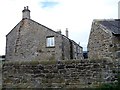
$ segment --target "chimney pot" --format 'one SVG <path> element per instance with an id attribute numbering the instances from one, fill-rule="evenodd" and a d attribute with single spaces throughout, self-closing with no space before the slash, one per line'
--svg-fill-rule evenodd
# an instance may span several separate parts
<path id="1" fill-rule="evenodd" d="M 28 5 L 27 7 L 27 11 L 29 9 Z"/>
<path id="2" fill-rule="evenodd" d="M 22 18 L 25 19 L 25 18 L 30 19 L 30 11 L 28 7 L 29 6 L 24 7 L 24 10 L 21 12 L 23 13 Z"/>
<path id="3" fill-rule="evenodd" d="M 66 28 L 66 37 L 69 37 L 68 28 Z"/>
<path id="4" fill-rule="evenodd" d="M 26 7 L 24 7 L 24 10 L 26 10 Z"/>

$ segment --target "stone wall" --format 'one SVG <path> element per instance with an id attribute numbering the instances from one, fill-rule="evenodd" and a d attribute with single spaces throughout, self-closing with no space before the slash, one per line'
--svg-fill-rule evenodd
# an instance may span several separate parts
<path id="1" fill-rule="evenodd" d="M 112 47 L 115 47 L 111 50 L 114 50 L 115 53 L 113 54 L 117 57 L 115 58 L 120 58 L 120 35 L 115 35 L 115 37 L 114 35 L 112 39 L 113 41 Z"/>
<path id="2" fill-rule="evenodd" d="M 73 54 L 72 52 L 73 58 L 74 59 L 83 59 L 83 48 L 81 47 L 73 41 L 71 41 L 72 43 L 72 48 Z"/>
<path id="3" fill-rule="evenodd" d="M 69 39 L 63 36 L 62 39 L 62 58 L 63 56 L 62 60 L 66 60 L 69 59 L 67 60 L 71 59 L 70 56 L 70 44 Z"/>
<path id="4" fill-rule="evenodd" d="M 19 62 L 21 61 L 10 62 L 12 61 L 5 61 L 3 65 L 2 75 L 3 77 L 3 88 L 84 88 L 96 87 L 103 83 L 106 83 L 117 82 L 117 73 L 116 73 L 118 70 L 118 62 L 116 65 L 116 62 L 112 62 L 105 60 L 90 60 L 92 61 L 86 60 L 67 60 L 63 61 L 58 61 L 60 62 L 54 61 L 31 61 L 29 62 L 25 61 Z"/>
<path id="5" fill-rule="evenodd" d="M 115 59 L 119 56 L 115 56 L 117 55 L 116 52 L 120 50 L 120 36 L 118 35 L 119 36 L 114 36 L 112 33 L 99 23 L 99 21 L 95 20 L 94 20 L 92 24 L 92 26 L 89 38 L 88 47 L 88 57 L 94 59 L 99 59 L 104 57 L 105 58 L 110 58 Z"/>
<path id="6" fill-rule="evenodd" d="M 19 24 L 15 26 L 11 32 L 6 36 L 6 60 L 57 60 L 70 59 L 70 43 L 70 39 L 65 36 L 50 29 L 45 26 L 42 25 L 30 19 L 23 19 Z M 46 43 L 47 41 L 47 37 L 54 37 L 55 45 L 54 47 L 47 47 Z M 76 42 L 75 45 L 77 45 Z M 82 53 L 82 48 L 81 51 Z"/>
<path id="7" fill-rule="evenodd" d="M 7 35 L 7 38 L 6 43 L 7 41 L 6 50 L 6 60 L 36 60 L 41 60 L 45 59 L 48 60 L 53 59 L 51 60 L 56 59 L 56 60 L 61 59 L 62 55 L 62 49 L 61 51 L 62 46 L 61 48 L 62 44 L 61 46 L 62 39 L 61 35 L 42 25 L 41 25 L 38 23 L 29 19 L 24 19 Z M 52 36 L 55 37 L 55 47 L 53 48 L 47 48 L 46 45 L 46 39 L 48 36 Z"/>

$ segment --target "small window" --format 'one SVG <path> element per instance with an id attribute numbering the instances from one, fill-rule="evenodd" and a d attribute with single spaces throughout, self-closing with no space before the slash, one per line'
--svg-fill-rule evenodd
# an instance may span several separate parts
<path id="1" fill-rule="evenodd" d="M 51 37 L 47 37 L 46 42 L 46 46 L 49 47 L 54 47 L 55 45 L 55 39 L 52 35 Z"/>

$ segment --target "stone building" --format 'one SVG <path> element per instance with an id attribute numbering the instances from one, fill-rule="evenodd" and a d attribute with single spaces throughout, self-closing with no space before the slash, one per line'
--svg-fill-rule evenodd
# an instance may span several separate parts
<path id="1" fill-rule="evenodd" d="M 120 58 L 120 19 L 109 19 L 107 20 L 95 20 L 93 21 L 91 30 L 89 38 L 88 47 L 88 57 L 93 59 L 94 57 L 94 59 L 107 58 L 111 58 L 113 59 Z"/>
<path id="2" fill-rule="evenodd" d="M 76 59 L 81 59 L 82 57 L 82 47 L 80 46 L 72 40 L 68 38 L 68 30 L 66 30 L 66 34 L 67 36 L 61 34 L 61 32 L 57 32 L 35 21 L 30 18 L 30 10 L 27 8 L 29 7 L 24 7 L 24 9 L 22 12 L 23 14 L 22 19 L 6 36 L 6 60 L 59 60 Z"/>

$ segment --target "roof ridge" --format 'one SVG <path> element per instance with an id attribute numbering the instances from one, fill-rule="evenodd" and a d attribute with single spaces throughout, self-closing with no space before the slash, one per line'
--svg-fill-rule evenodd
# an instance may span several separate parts
<path id="1" fill-rule="evenodd" d="M 108 21 L 110 20 L 99 21 L 100 24 L 104 26 L 114 34 L 120 34 L 120 20 L 116 19 L 118 20 L 112 20 Z"/>

